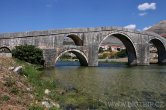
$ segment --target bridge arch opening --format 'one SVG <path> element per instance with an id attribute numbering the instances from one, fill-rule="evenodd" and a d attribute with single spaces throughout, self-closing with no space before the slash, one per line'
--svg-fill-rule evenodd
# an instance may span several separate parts
<path id="1" fill-rule="evenodd" d="M 107 41 L 105 42 L 108 42 L 105 44 L 109 44 L 107 43 L 111 44 L 109 48 L 107 48 L 111 50 L 111 51 L 110 55 L 112 56 L 116 56 L 115 57 L 113 60 L 112 57 L 111 57 L 110 61 L 120 62 L 124 62 L 129 64 L 130 65 L 136 65 L 137 63 L 136 51 L 134 46 L 132 42 L 128 36 L 122 33 L 114 33 L 110 34 L 105 37 L 102 40 L 99 44 L 99 54 L 101 50 L 100 50 L 103 44 L 103 42 Z M 116 52 L 113 52 L 113 51 L 116 47 Z M 117 41 L 118 39 L 118 43 Z M 109 59 L 108 57 L 107 59 Z M 113 38 L 115 39 L 112 39 Z"/>
<path id="2" fill-rule="evenodd" d="M 83 46 L 83 40 L 80 39 L 80 37 L 74 34 L 69 34 L 71 35 L 67 35 L 64 39 L 64 40 L 63 44 L 66 45 L 70 45 Z"/>
<path id="3" fill-rule="evenodd" d="M 166 59 L 166 49 L 163 43 L 161 43 L 163 42 L 158 39 L 151 39 L 149 42 L 150 46 L 149 51 L 150 49 L 149 53 L 150 52 L 149 56 L 150 54 L 150 63 L 153 64 L 154 63 L 163 64 L 165 59 Z"/>
<path id="4" fill-rule="evenodd" d="M 76 66 L 74 65 L 79 66 L 80 65 L 81 66 L 88 66 L 88 60 L 86 56 L 82 51 L 74 49 L 70 49 L 70 50 L 63 51 L 63 52 L 59 54 L 57 58 L 55 60 L 55 64 L 57 64 L 59 59 L 61 61 L 66 61 L 66 59 L 68 63 L 70 61 L 74 63 L 68 64 L 65 65 L 65 64 L 62 66 L 68 66 L 66 65 L 74 66 L 72 65 Z M 74 62 L 77 61 L 77 62 L 75 65 Z M 79 61 L 79 64 L 78 63 Z"/>
<path id="5" fill-rule="evenodd" d="M 7 47 L 0 47 L 0 57 L 12 57 L 12 55 L 11 50 Z"/>

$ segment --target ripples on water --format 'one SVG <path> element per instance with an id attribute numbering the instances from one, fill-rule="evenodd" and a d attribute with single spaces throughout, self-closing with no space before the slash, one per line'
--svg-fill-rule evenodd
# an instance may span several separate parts
<path id="1" fill-rule="evenodd" d="M 101 101 L 106 102 L 129 102 L 133 101 L 138 102 L 146 102 L 150 101 L 155 102 L 160 102 L 164 103 L 164 108 L 162 104 L 162 109 L 165 109 L 166 97 L 166 66 L 153 65 L 147 66 L 130 66 L 123 64 L 114 64 L 102 63 L 97 67 L 80 67 L 78 62 L 60 62 L 56 65 L 55 69 L 47 70 L 44 73 L 43 77 L 48 78 L 53 77 L 56 79 L 55 80 L 59 81 L 60 85 L 65 87 L 71 85 L 87 93 L 99 98 Z M 151 107 L 148 109 L 154 109 L 154 110 L 158 109 L 160 110 L 160 108 L 155 108 L 156 106 L 155 107 Z M 67 65 L 69 66 L 64 66 Z"/>

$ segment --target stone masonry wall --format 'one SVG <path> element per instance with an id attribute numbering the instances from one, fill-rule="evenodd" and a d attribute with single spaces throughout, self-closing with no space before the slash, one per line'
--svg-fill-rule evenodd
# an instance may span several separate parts
<path id="1" fill-rule="evenodd" d="M 163 51 L 162 62 L 165 63 L 166 61 L 166 40 L 157 34 L 145 32 L 139 32 L 135 30 L 131 30 L 119 27 L 100 27 L 96 28 L 79 28 L 55 30 L 37 31 L 28 32 L 12 33 L 0 34 L 0 47 L 7 47 L 11 49 L 18 45 L 23 45 L 27 44 L 30 45 L 34 45 L 44 50 L 43 55 L 45 59 L 45 66 L 48 67 L 54 66 L 55 60 L 62 52 L 66 50 L 75 49 L 79 50 L 84 53 L 88 60 L 88 66 L 98 66 L 98 51 L 100 44 L 105 38 L 110 37 L 114 35 L 122 41 L 129 51 L 129 58 L 129 62 L 134 64 L 141 65 L 149 65 L 149 44 L 150 40 L 154 39 L 158 39 L 161 43 L 163 46 L 162 53 Z M 83 44 L 82 46 L 64 46 L 63 43 L 65 37 L 71 35 L 75 35 L 79 37 L 82 40 Z"/>

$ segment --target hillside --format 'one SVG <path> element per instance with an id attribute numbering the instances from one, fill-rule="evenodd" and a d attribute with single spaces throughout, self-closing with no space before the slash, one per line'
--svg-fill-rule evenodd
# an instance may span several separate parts
<path id="1" fill-rule="evenodd" d="M 164 37 L 166 37 L 166 20 L 163 20 L 161 21 L 157 24 L 156 24 L 149 29 L 145 31 L 147 31 L 154 32 Z"/>
<path id="2" fill-rule="evenodd" d="M 30 104 L 33 100 L 33 96 L 30 92 L 29 90 L 31 87 L 28 82 L 26 78 L 7 69 L 12 66 L 17 66 L 13 59 L 7 58 L 0 58 L 0 110 L 27 110 Z"/>

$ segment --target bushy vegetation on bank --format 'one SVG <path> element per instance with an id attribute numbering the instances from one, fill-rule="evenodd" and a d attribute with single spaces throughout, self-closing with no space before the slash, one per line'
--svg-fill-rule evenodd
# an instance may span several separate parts
<path id="1" fill-rule="evenodd" d="M 12 50 L 12 56 L 19 59 L 30 63 L 35 64 L 43 65 L 44 62 L 43 57 L 43 53 L 41 49 L 34 47 L 36 46 L 30 45 L 22 45 L 20 46 L 16 46 L 15 49 Z"/>

